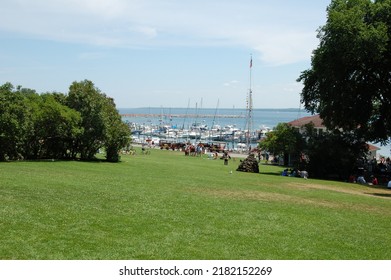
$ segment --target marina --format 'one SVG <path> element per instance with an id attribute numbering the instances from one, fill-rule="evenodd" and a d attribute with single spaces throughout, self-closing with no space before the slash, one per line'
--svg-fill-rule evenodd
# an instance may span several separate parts
<path id="1" fill-rule="evenodd" d="M 245 128 L 248 122 L 246 115 L 246 109 L 228 109 L 226 108 L 217 110 L 210 108 L 199 109 L 173 108 L 166 109 L 162 108 L 125 108 L 119 110 L 124 122 L 128 124 L 132 132 L 132 138 L 134 143 L 153 143 L 157 146 L 160 142 L 183 143 L 205 143 L 220 142 L 225 143 L 226 148 L 233 151 L 244 151 L 250 147 L 255 147 L 260 140 L 279 123 L 291 121 L 304 116 L 309 116 L 309 113 L 298 109 L 252 109 L 252 129 Z"/>
<path id="2" fill-rule="evenodd" d="M 245 116 L 241 115 L 213 115 L 207 114 L 201 115 L 189 114 L 191 115 L 179 114 L 171 114 L 169 115 L 165 115 L 164 117 L 165 119 L 170 118 L 218 118 L 245 118 Z M 155 114 L 131 114 L 127 113 L 129 114 L 121 114 L 122 117 L 131 118 L 137 117 L 146 118 L 156 118 L 161 117 L 161 115 Z"/>
<path id="3" fill-rule="evenodd" d="M 216 109 L 202 109 L 202 101 L 199 109 L 197 101 L 195 104 L 194 110 L 190 110 L 190 98 L 186 109 L 164 109 L 162 106 L 159 113 L 159 108 L 145 108 L 138 112 L 135 110 L 119 110 L 123 119 L 129 126 L 132 132 L 132 140 L 136 143 L 151 143 L 159 145 L 160 141 L 173 143 L 210 144 L 214 142 L 224 143 L 224 149 L 235 151 L 249 151 L 255 147 L 257 147 L 259 142 L 280 122 L 288 122 L 296 119 L 291 114 L 287 119 L 279 120 L 273 114 L 278 114 L 280 110 L 274 111 L 265 111 L 269 113 L 268 118 L 274 118 L 272 123 L 268 124 L 264 122 L 268 119 L 255 115 L 261 111 L 253 109 L 252 72 L 252 55 L 251 55 L 249 67 L 249 87 L 246 96 L 245 109 L 220 109 L 218 99 Z M 290 111 L 288 109 L 280 111 L 292 113 L 296 113 L 297 118 L 301 117 L 301 110 L 293 109 Z"/>

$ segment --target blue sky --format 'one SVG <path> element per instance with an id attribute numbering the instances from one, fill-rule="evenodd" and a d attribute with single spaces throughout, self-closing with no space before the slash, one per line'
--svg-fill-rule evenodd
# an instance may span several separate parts
<path id="1" fill-rule="evenodd" d="M 7 82 L 43 92 L 56 91 L 66 93 L 72 82 L 89 79 L 103 92 L 114 98 L 118 107 L 187 107 L 189 99 L 191 107 L 197 103 L 205 108 L 214 108 L 219 100 L 219 108 L 245 108 L 249 82 L 249 63 L 251 53 L 253 58 L 252 76 L 253 102 L 255 108 L 298 108 L 300 104 L 300 93 L 302 85 L 296 82 L 301 72 L 310 67 L 311 52 L 318 46 L 317 29 L 326 22 L 326 9 L 331 0 L 302 0 L 298 1 L 278 0 L 273 1 L 253 0 L 112 0 L 1 0 L 2 15 L 0 19 L 0 84 Z"/>

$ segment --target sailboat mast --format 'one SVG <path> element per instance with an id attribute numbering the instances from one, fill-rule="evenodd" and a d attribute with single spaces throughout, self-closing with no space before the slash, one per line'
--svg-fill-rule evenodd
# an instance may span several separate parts
<path id="1" fill-rule="evenodd" d="M 251 54 L 250 60 L 249 75 L 250 78 L 249 83 L 249 90 L 251 95 L 252 91 L 252 56 Z"/>
<path id="2" fill-rule="evenodd" d="M 182 130 L 184 130 L 185 124 L 186 118 L 187 120 L 188 111 L 190 107 L 190 98 L 189 98 L 187 107 L 184 119 L 183 121 Z"/>
<path id="3" fill-rule="evenodd" d="M 250 148 L 251 140 L 252 126 L 253 118 L 252 113 L 253 109 L 252 90 L 252 56 L 251 54 L 250 60 L 249 75 L 250 79 L 249 84 L 249 90 L 247 104 L 247 131 L 246 143 L 248 148 Z"/>
<path id="4" fill-rule="evenodd" d="M 216 123 L 214 122 L 216 122 L 216 118 L 218 110 L 219 104 L 219 99 L 218 99 L 216 107 L 215 112 L 212 123 L 212 127 L 211 127 L 213 130 L 213 126 L 214 127 Z"/>

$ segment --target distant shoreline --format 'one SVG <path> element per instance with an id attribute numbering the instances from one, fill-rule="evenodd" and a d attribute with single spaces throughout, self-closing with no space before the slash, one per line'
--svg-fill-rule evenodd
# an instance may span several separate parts
<path id="1" fill-rule="evenodd" d="M 194 110 L 194 108 L 180 107 L 167 107 L 161 106 L 163 107 L 120 107 L 116 109 L 121 110 L 146 110 L 150 109 L 154 110 L 159 109 L 174 109 L 184 110 L 188 109 L 190 110 Z M 308 111 L 304 109 L 294 108 L 254 108 L 251 110 L 256 111 L 260 110 L 265 111 L 295 111 L 308 112 Z M 217 110 L 246 110 L 246 108 L 217 108 Z M 216 108 L 198 108 L 198 110 L 216 110 Z"/>

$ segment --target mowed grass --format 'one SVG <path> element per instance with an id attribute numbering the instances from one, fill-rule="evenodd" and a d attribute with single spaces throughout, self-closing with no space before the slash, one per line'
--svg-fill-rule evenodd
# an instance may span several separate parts
<path id="1" fill-rule="evenodd" d="M 384 188 L 308 179 L 280 177 L 281 167 L 260 165 L 260 174 L 235 172 L 240 159 L 232 160 L 225 167 L 222 160 L 186 157 L 181 153 L 169 151 L 153 150 L 151 155 L 122 156 L 122 163 L 63 161 L 20 162 L 0 163 L 0 259 L 228 259 L 391 259 L 391 191 Z"/>

